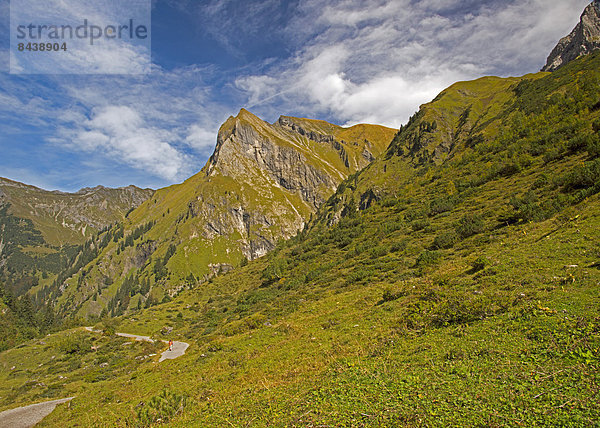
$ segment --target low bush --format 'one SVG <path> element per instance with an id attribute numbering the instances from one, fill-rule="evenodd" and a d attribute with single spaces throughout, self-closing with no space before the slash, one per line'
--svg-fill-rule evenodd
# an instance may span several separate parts
<path id="1" fill-rule="evenodd" d="M 417 219 L 411 223 L 412 230 L 415 231 L 419 231 L 424 229 L 429 226 L 430 222 L 426 219 Z"/>
<path id="2" fill-rule="evenodd" d="M 59 346 L 60 351 L 66 354 L 70 355 L 77 354 L 82 355 L 90 351 L 91 346 L 89 343 L 89 334 L 82 332 L 75 332 L 65 336 L 60 343 Z"/>
<path id="3" fill-rule="evenodd" d="M 455 226 L 455 230 L 462 240 L 469 237 L 480 233 L 484 231 L 484 222 L 482 217 L 476 214 L 468 214 L 463 216 Z"/>
<path id="4" fill-rule="evenodd" d="M 459 236 L 456 231 L 450 230 L 435 237 L 435 238 L 432 244 L 432 249 L 436 250 L 437 249 L 447 249 L 452 247 L 459 241 Z"/>
<path id="5" fill-rule="evenodd" d="M 421 268 L 433 265 L 437 263 L 441 257 L 438 252 L 434 251 L 424 250 L 418 257 L 415 263 L 415 267 Z"/>
<path id="6" fill-rule="evenodd" d="M 489 262 L 485 257 L 481 256 L 480 256 L 471 264 L 472 269 L 471 270 L 473 273 L 478 272 L 484 269 L 489 263 Z"/>
<path id="7" fill-rule="evenodd" d="M 600 159 L 586 163 L 575 168 L 564 177 L 563 178 L 563 190 L 567 192 L 582 189 L 600 189 Z"/>
<path id="8" fill-rule="evenodd" d="M 161 393 L 151 398 L 148 403 L 141 403 L 137 410 L 137 416 L 140 423 L 144 426 L 149 426 L 158 422 L 167 422 L 174 417 L 183 413 L 189 401 L 187 396 L 174 393 L 164 389 Z"/>
<path id="9" fill-rule="evenodd" d="M 346 279 L 347 284 L 352 284 L 361 282 L 369 280 L 373 275 L 373 271 L 369 269 L 362 267 L 357 267 L 350 273 Z"/>
<path id="10" fill-rule="evenodd" d="M 457 198 L 453 197 L 444 197 L 440 198 L 433 199 L 430 203 L 429 208 L 429 215 L 432 216 L 446 212 L 451 211 L 455 206 L 457 202 Z"/>

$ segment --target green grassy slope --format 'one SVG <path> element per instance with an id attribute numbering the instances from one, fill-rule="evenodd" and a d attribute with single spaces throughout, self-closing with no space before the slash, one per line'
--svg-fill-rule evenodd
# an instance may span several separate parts
<path id="1" fill-rule="evenodd" d="M 42 425 L 59 426 L 92 423 L 127 426 L 149 425 L 160 401 L 182 409 L 157 416 L 172 426 L 592 426 L 600 419 L 598 368 L 600 364 L 600 163 L 599 157 L 600 55 L 578 59 L 556 73 L 498 82 L 506 91 L 485 121 L 464 113 L 475 100 L 459 96 L 466 82 L 444 92 L 457 99 L 454 110 L 441 103 L 438 108 L 464 119 L 434 126 L 423 111 L 399 132 L 387 153 L 366 169 L 343 182 L 306 230 L 267 255 L 163 304 L 119 320 L 118 330 L 159 335 L 168 327 L 174 330 L 163 337 L 180 338 L 192 344 L 184 358 L 127 373 L 107 371 L 107 379 L 63 386 L 78 396 L 69 407 L 58 408 Z M 32 368 L 11 375 L 9 353 L 0 354 L 0 397 L 12 397 L 0 403 L 4 408 L 46 391 L 47 386 L 36 386 L 34 392 L 20 392 L 28 380 L 43 376 Z M 442 158 L 435 156 L 436 132 L 457 136 Z M 423 109 L 436 114 L 441 97 Z M 177 395 L 153 399 L 164 387 Z M 182 408 L 179 394 L 189 397 Z"/>

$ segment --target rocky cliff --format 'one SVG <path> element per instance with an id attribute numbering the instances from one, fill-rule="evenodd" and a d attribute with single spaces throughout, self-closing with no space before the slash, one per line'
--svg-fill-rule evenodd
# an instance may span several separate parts
<path id="1" fill-rule="evenodd" d="M 580 56 L 588 54 L 596 50 L 600 49 L 600 0 L 594 0 L 591 4 L 587 6 L 582 15 L 580 21 L 569 35 L 561 39 L 548 58 L 546 64 L 541 71 L 551 72 L 561 67 Z"/>
<path id="2" fill-rule="evenodd" d="M 202 236 L 212 239 L 237 233 L 241 236 L 239 241 L 243 255 L 249 259 L 260 257 L 274 247 L 277 240 L 289 238 L 302 229 L 306 220 L 327 198 L 345 177 L 363 167 L 386 147 L 393 136 L 393 130 L 375 126 L 358 125 L 355 130 L 342 128 L 325 122 L 281 116 L 275 124 L 267 123 L 243 109 L 237 117 L 231 117 L 221 128 L 218 135 L 216 148 L 204 171 L 208 180 L 231 180 L 244 189 L 235 193 L 235 200 L 213 200 L 205 194 L 191 203 L 192 211 L 206 220 Z M 382 135 L 365 135 L 366 128 L 370 131 L 383 131 Z M 349 130 L 358 133 L 353 138 Z M 257 195 L 249 198 L 248 191 Z M 362 134 L 356 129 L 363 129 Z"/>

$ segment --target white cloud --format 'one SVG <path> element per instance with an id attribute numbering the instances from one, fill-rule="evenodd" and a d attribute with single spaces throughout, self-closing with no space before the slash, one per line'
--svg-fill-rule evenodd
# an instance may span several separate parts
<path id="1" fill-rule="evenodd" d="M 443 89 L 458 80 L 466 80 L 490 74 L 513 75 L 539 71 L 555 42 L 571 30 L 589 0 L 512 0 L 508 1 L 440 0 L 411 1 L 407 0 L 381 0 L 370 2 L 355 0 L 330 0 L 325 6 L 322 0 L 305 0 L 301 5 L 297 19 L 289 24 L 289 30 L 296 32 L 299 45 L 293 59 L 267 67 L 266 72 L 237 78 L 237 88 L 246 91 L 249 105 L 257 105 L 260 114 L 275 115 L 277 110 L 290 110 L 312 116 L 327 115 L 343 123 L 367 121 L 398 127 L 423 103 L 430 101 Z"/>
<path id="2" fill-rule="evenodd" d="M 93 110 L 91 119 L 83 125 L 83 129 L 75 132 L 69 144 L 82 150 L 92 152 L 98 151 L 120 162 L 124 162 L 136 168 L 148 170 L 153 174 L 169 180 L 176 180 L 188 161 L 185 156 L 178 152 L 171 144 L 176 137 L 173 133 L 148 125 L 138 112 L 127 106 L 109 106 Z"/>
<path id="3" fill-rule="evenodd" d="M 50 43 L 59 42 L 59 46 L 65 45 L 65 50 L 60 49 L 54 52 L 32 52 L 25 50 L 19 52 L 19 61 L 11 61 L 11 72 L 18 74 L 140 74 L 149 72 L 151 63 L 150 40 L 151 35 L 150 16 L 150 0 L 129 0 L 125 2 L 117 0 L 99 0 L 92 2 L 84 2 L 77 0 L 11 0 L 10 11 L 11 31 L 11 50 L 16 50 L 17 42 Z M 129 25 L 129 19 L 133 20 L 134 26 L 145 25 L 147 34 L 145 38 L 114 37 L 110 39 L 100 36 L 108 26 L 118 27 L 122 25 Z M 38 28 L 37 37 L 34 29 L 32 38 L 17 39 L 16 26 L 32 24 Z M 75 30 L 71 36 L 66 32 L 66 38 L 57 39 L 49 37 L 51 27 L 70 26 Z M 92 40 L 92 32 L 96 35 L 96 39 Z"/>
<path id="4" fill-rule="evenodd" d="M 198 19 L 198 31 L 210 34 L 235 56 L 247 57 L 251 60 L 238 70 L 219 70 L 215 67 L 190 66 L 166 70 L 154 64 L 150 75 L 110 76 L 0 76 L 0 115 L 6 146 L 18 138 L 24 127 L 40 130 L 40 138 L 60 147 L 79 162 L 83 157 L 90 172 L 94 169 L 93 181 L 108 185 L 140 184 L 157 186 L 183 180 L 200 169 L 215 143 L 218 126 L 233 112 L 244 106 L 266 119 L 273 119 L 284 113 L 331 120 L 348 125 L 360 122 L 378 123 L 398 127 L 425 102 L 454 82 L 486 75 L 518 75 L 538 70 L 557 41 L 572 29 L 589 0 L 304 0 L 285 2 L 274 0 L 257 0 L 239 8 L 240 1 L 226 0 L 171 0 Z M 284 60 L 271 57 L 258 64 L 243 48 L 269 47 L 274 38 L 281 38 L 290 57 Z M 95 54 L 99 64 L 136 64 L 136 51 L 106 50 L 99 44 Z M 77 0 L 65 0 L 61 2 L 78 20 L 89 13 L 73 6 Z M 52 12 L 60 18 L 66 11 L 58 8 Z M 0 10 L 8 11 L 5 0 L 0 0 Z M 124 172 L 118 179 L 115 170 Z"/>
<path id="5" fill-rule="evenodd" d="M 214 100 L 204 80 L 214 72 L 210 69 L 193 66 L 167 71 L 156 66 L 151 76 L 124 76 L 117 78 L 109 76 L 74 76 L 67 81 L 62 79 L 57 80 L 69 108 L 49 109 L 57 131 L 47 140 L 52 144 L 75 153 L 87 153 L 111 163 L 144 172 L 147 176 L 160 178 L 165 184 L 183 180 L 201 169 L 204 161 L 214 148 L 218 127 L 231 111 Z"/>
<path id="6" fill-rule="evenodd" d="M 201 153 L 205 153 L 205 152 L 214 148 L 216 137 L 214 130 L 204 128 L 202 125 L 194 124 L 188 128 L 187 133 L 185 140 L 189 147 Z"/>

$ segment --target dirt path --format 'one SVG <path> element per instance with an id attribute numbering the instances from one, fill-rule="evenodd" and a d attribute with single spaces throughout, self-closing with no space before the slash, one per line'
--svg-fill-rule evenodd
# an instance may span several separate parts
<path id="1" fill-rule="evenodd" d="M 185 352 L 189 346 L 189 344 L 184 342 L 174 341 L 173 346 L 171 351 L 167 350 L 162 353 L 159 362 L 169 359 L 169 360 L 177 358 L 185 354 Z"/>
<path id="2" fill-rule="evenodd" d="M 171 360 L 179 357 L 185 354 L 185 352 L 189 346 L 189 344 L 184 342 L 174 341 L 173 346 L 171 351 L 167 350 L 162 353 L 159 362 L 166 360 Z M 114 333 L 117 335 L 123 337 L 135 339 L 137 341 L 144 341 L 153 343 L 155 341 L 148 336 L 137 335 L 125 333 Z M 86 330 L 90 332 L 99 332 L 91 327 L 85 327 Z M 164 344 L 169 342 L 163 340 Z"/>
<path id="3" fill-rule="evenodd" d="M 73 399 L 74 397 L 73 397 L 45 402 L 17 408 L 5 411 L 0 413 L 0 427 L 15 428 L 28 428 L 34 426 L 51 413 L 57 405 L 67 402 Z"/>

